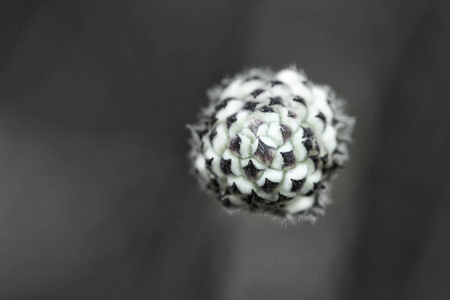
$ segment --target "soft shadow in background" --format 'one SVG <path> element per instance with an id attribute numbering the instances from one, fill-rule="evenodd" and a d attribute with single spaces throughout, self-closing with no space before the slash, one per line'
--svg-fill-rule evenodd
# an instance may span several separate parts
<path id="1" fill-rule="evenodd" d="M 416 299 L 445 299 L 449 297 L 449 220 L 448 138 L 450 25 L 448 18 L 450 7 L 445 1 L 262 1 L 193 1 L 78 2 L 74 3 L 4 1 L 0 8 L 0 299 Z M 293 63 L 304 69 L 314 82 L 331 84 L 341 97 L 348 99 L 348 112 L 358 118 L 349 162 L 333 186 L 334 202 L 316 224 L 305 223 L 284 228 L 266 219 L 247 215 L 229 215 L 200 191 L 188 171 L 186 123 L 194 122 L 198 108 L 206 104 L 205 89 L 225 76 L 251 66 L 269 66 L 276 70 Z"/>

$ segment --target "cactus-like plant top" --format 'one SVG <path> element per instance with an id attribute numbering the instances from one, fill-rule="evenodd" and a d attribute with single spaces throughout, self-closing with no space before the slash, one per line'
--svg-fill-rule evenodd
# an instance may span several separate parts
<path id="1" fill-rule="evenodd" d="M 344 115 L 341 102 L 329 87 L 314 84 L 307 79 L 303 72 L 291 67 L 275 73 L 269 70 L 253 69 L 224 80 L 209 91 L 210 105 L 201 112 L 199 124 L 190 126 L 192 133 L 192 148 L 191 155 L 194 169 L 204 187 L 213 193 L 225 207 L 231 210 L 241 210 L 264 213 L 292 221 L 300 219 L 313 219 L 323 211 L 323 207 L 326 202 L 330 179 L 347 157 L 347 146 L 350 136 L 353 120 Z"/>

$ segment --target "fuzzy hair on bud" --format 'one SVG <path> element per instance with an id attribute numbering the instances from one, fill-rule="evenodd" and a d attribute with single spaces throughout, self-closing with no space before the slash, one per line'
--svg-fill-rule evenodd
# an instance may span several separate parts
<path id="1" fill-rule="evenodd" d="M 272 216 L 284 221 L 313 220 L 323 212 L 323 207 L 328 201 L 329 182 L 337 169 L 341 168 L 348 156 L 347 151 L 354 119 L 345 115 L 342 101 L 338 99 L 330 87 L 315 84 L 308 80 L 305 74 L 294 66 L 277 72 L 266 69 L 251 69 L 226 79 L 208 91 L 209 105 L 201 112 L 198 124 L 188 126 L 192 132 L 190 156 L 193 168 L 202 186 L 216 197 L 228 210 L 254 212 Z"/>

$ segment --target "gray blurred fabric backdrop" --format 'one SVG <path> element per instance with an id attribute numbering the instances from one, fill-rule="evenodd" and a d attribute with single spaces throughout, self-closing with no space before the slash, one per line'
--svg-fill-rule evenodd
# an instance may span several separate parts
<path id="1" fill-rule="evenodd" d="M 195 0 L 191 1 L 114 1 L 41 2 L 2 1 L 0 10 L 0 299 L 435 299 L 450 298 L 450 203 L 448 118 L 450 87 L 450 1 L 328 0 L 302 1 L 221 1 Z M 333 203 L 317 223 L 283 227 L 267 219 L 250 215 L 229 215 L 197 188 L 196 180 L 189 173 L 186 123 L 195 122 L 197 110 L 206 104 L 205 90 L 226 75 L 231 75 L 246 67 L 267 66 L 277 70 L 294 63 L 305 70 L 314 82 L 330 84 L 342 98 L 348 99 L 348 112 L 357 118 L 350 161 L 333 185 Z"/>

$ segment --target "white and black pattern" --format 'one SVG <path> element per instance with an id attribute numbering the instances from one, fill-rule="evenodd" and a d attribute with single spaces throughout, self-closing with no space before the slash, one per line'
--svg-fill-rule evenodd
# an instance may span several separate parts
<path id="1" fill-rule="evenodd" d="M 341 167 L 347 156 L 346 144 L 349 140 L 353 121 L 342 113 L 342 106 L 329 87 L 316 85 L 310 82 L 302 72 L 292 66 L 277 73 L 267 70 L 253 69 L 226 80 L 209 91 L 210 105 L 202 112 L 200 124 L 190 126 L 192 133 L 192 156 L 194 168 L 204 186 L 215 194 L 226 208 L 266 213 L 293 221 L 300 218 L 314 219 L 322 210 L 327 198 L 325 194 L 329 180 L 336 169 Z"/>

